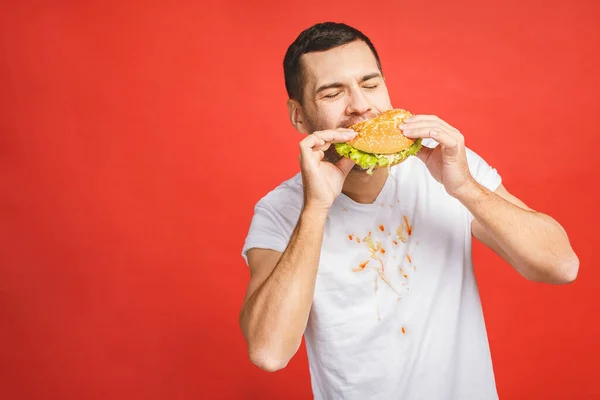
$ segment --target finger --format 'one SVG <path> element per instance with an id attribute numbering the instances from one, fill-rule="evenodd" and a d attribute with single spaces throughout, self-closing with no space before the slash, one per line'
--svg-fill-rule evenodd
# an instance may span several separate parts
<path id="1" fill-rule="evenodd" d="M 464 145 L 465 142 L 464 137 L 458 130 L 452 129 L 451 130 L 443 128 L 440 124 L 436 124 L 432 123 L 430 124 L 424 123 L 418 127 L 403 129 L 402 134 L 409 138 L 413 138 L 420 137 L 418 131 L 427 133 L 427 132 L 431 131 L 446 132 L 450 136 L 454 138 L 458 143 Z"/>
<path id="2" fill-rule="evenodd" d="M 434 149 L 424 146 L 423 145 L 419 151 L 418 151 L 416 155 L 417 157 L 418 158 L 426 164 L 429 157 Z"/>
<path id="3" fill-rule="evenodd" d="M 430 130 L 429 133 L 431 138 L 438 142 L 443 147 L 442 149 L 445 155 L 452 157 L 458 156 L 460 149 L 460 144 L 459 140 L 451 135 L 446 131 Z"/>
<path id="4" fill-rule="evenodd" d="M 316 143 L 319 139 L 319 138 L 313 135 L 308 135 L 307 137 L 302 140 L 301 140 L 299 144 L 301 148 L 312 148 Z"/>
<path id="5" fill-rule="evenodd" d="M 449 124 L 445 121 L 437 116 L 433 115 L 418 114 L 420 115 L 415 115 L 411 117 L 407 118 L 403 120 L 403 123 L 410 123 L 417 122 L 430 121 L 434 121 L 441 124 L 447 128 L 452 129 L 456 129 Z"/>
<path id="6" fill-rule="evenodd" d="M 310 135 L 303 139 L 299 144 L 302 151 L 309 151 L 318 150 L 320 146 L 326 145 L 326 141 L 315 135 Z"/>
<path id="7" fill-rule="evenodd" d="M 411 139 L 426 138 L 433 138 L 432 134 L 443 132 L 443 130 L 439 127 L 425 127 L 414 129 L 406 129 L 403 133 L 406 137 Z"/>
<path id="8" fill-rule="evenodd" d="M 302 159 L 303 158 L 310 158 L 311 153 L 313 153 L 313 147 L 318 143 L 323 143 L 325 142 L 321 139 L 313 135 L 309 135 L 299 143 L 300 151 Z"/>
<path id="9" fill-rule="evenodd" d="M 412 130 L 425 128 L 434 129 L 448 130 L 453 132 L 460 133 L 454 128 L 449 128 L 445 125 L 439 122 L 435 121 L 425 120 L 427 121 L 416 121 L 406 122 L 399 126 L 403 133 L 408 132 Z"/>
<path id="10" fill-rule="evenodd" d="M 341 170 L 345 177 L 351 171 L 355 164 L 353 161 L 345 157 L 341 158 L 336 164 L 337 167 Z"/>
<path id="11" fill-rule="evenodd" d="M 358 133 L 355 131 L 348 129 L 340 129 L 338 130 L 332 130 L 320 131 L 313 133 L 313 135 L 325 141 L 335 143 L 342 143 L 350 140 L 354 138 Z"/>
<path id="12" fill-rule="evenodd" d="M 405 136 L 412 139 L 423 138 L 433 138 L 436 133 L 441 135 L 442 133 L 449 137 L 451 137 L 458 141 L 460 134 L 455 132 L 452 132 L 446 129 L 442 129 L 439 125 L 435 126 L 427 126 L 419 128 L 413 129 L 408 129 L 403 132 Z"/>
<path id="13" fill-rule="evenodd" d="M 420 138 L 432 138 L 443 146 L 447 148 L 458 148 L 462 143 L 459 138 L 455 136 L 444 130 L 439 129 L 421 128 L 408 132 L 405 136 L 409 138 L 415 139 Z"/>
<path id="14" fill-rule="evenodd" d="M 318 161 L 319 161 L 323 160 L 324 156 L 324 151 L 322 150 L 317 150 L 316 152 Z"/>
<path id="15" fill-rule="evenodd" d="M 325 151 L 330 147 L 333 142 L 327 142 L 321 139 L 317 138 L 316 138 L 314 142 L 315 142 L 313 146 L 311 147 L 310 147 L 313 151 L 317 151 L 320 150 Z"/>
<path id="16" fill-rule="evenodd" d="M 330 147 L 332 143 L 330 142 L 323 142 L 322 144 L 318 145 L 317 145 L 312 149 L 315 150 L 319 150 L 326 151 Z"/>
<path id="17" fill-rule="evenodd" d="M 317 149 L 315 150 L 311 147 L 307 147 L 306 143 L 307 144 L 311 144 L 312 140 L 307 140 L 305 145 L 300 145 L 300 151 L 299 160 L 302 168 L 305 168 L 311 170 L 315 170 L 318 166 L 319 162 L 324 159 L 324 151 Z"/>

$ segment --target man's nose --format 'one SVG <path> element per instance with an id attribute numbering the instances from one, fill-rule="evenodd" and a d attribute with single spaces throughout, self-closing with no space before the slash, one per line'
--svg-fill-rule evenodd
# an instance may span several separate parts
<path id="1" fill-rule="evenodd" d="M 362 90 L 358 89 L 359 90 L 353 90 L 349 99 L 349 103 L 346 110 L 348 115 L 355 114 L 362 114 L 367 112 L 371 110 L 371 106 L 368 100 Z"/>

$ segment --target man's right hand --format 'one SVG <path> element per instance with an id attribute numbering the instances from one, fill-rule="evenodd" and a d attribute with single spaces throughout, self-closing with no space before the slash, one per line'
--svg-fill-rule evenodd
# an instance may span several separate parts
<path id="1" fill-rule="evenodd" d="M 314 290 L 323 240 L 324 227 L 328 209 L 340 193 L 345 179 L 354 164 L 350 159 L 342 159 L 336 165 L 323 160 L 324 152 L 334 143 L 345 142 L 356 136 L 356 132 L 346 129 L 314 132 L 300 142 L 300 162 L 304 186 L 305 211 L 309 208 L 310 212 L 302 212 L 286 248 L 283 253 L 261 248 L 253 248 L 248 251 L 248 258 L 251 274 L 251 278 L 240 316 L 240 325 L 248 344 L 248 351 L 252 362 L 266 371 L 274 371 L 284 368 L 300 347 L 303 334 L 306 329 L 314 295 Z"/>
<path id="2" fill-rule="evenodd" d="M 336 164 L 323 160 L 325 151 L 333 144 L 346 142 L 354 138 L 358 133 L 350 129 L 340 129 L 319 131 L 309 135 L 299 143 L 300 153 L 299 157 L 304 187 L 304 207 L 319 211 L 326 212 L 341 192 L 346 177 L 355 163 L 349 159 L 344 157 Z"/>

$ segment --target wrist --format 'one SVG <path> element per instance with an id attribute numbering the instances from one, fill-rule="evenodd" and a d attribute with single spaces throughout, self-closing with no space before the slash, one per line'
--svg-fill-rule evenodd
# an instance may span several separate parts
<path id="1" fill-rule="evenodd" d="M 469 207 L 470 204 L 473 204 L 481 201 L 486 194 L 486 189 L 482 186 L 474 179 L 472 178 L 452 193 L 450 194 L 466 206 Z"/>
<path id="2" fill-rule="evenodd" d="M 324 220 L 327 218 L 329 211 L 329 207 L 324 206 L 319 204 L 305 203 L 301 213 L 301 217 L 309 218 L 315 220 Z"/>

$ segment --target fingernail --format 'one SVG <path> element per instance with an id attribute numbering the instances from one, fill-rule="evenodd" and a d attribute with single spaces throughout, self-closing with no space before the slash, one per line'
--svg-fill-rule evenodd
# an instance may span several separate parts
<path id="1" fill-rule="evenodd" d="M 438 136 L 438 132 L 436 131 L 430 131 L 430 136 L 432 137 L 436 137 Z"/>

